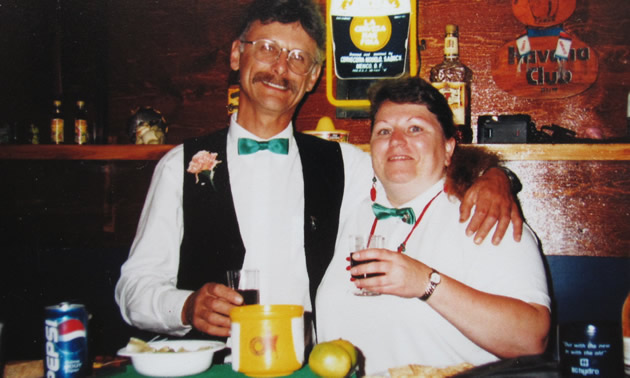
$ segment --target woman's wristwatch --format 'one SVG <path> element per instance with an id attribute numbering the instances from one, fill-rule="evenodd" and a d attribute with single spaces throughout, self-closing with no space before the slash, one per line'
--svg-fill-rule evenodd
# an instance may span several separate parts
<path id="1" fill-rule="evenodd" d="M 429 282 L 426 289 L 424 294 L 419 298 L 420 300 L 425 301 L 429 299 L 429 298 L 433 293 L 438 285 L 440 284 L 441 280 L 441 276 L 439 272 L 437 270 L 433 269 L 429 276 Z"/>
<path id="2" fill-rule="evenodd" d="M 510 183 L 510 187 L 513 194 L 515 195 L 519 193 L 522 189 L 522 185 L 515 173 L 508 168 L 503 166 L 499 166 L 495 167 L 503 171 L 506 175 Z"/>

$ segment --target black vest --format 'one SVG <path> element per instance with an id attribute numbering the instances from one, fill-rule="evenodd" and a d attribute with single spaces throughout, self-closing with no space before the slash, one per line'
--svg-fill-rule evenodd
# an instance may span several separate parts
<path id="1" fill-rule="evenodd" d="M 200 182 L 196 184 L 195 175 L 185 172 L 183 187 L 183 211 L 184 233 L 180 251 L 180 260 L 178 276 L 178 289 L 198 290 L 206 282 L 226 283 L 226 270 L 242 268 L 245 250 L 239 229 L 230 186 L 226 150 L 227 128 L 210 135 L 192 139 L 184 142 L 184 164 L 186 169 L 193 155 L 201 150 L 218 153 L 217 159 L 223 161 L 215 167 L 214 188 L 205 177 L 200 176 Z M 305 206 L 304 211 L 304 238 L 307 270 L 309 277 L 310 296 L 313 310 L 317 288 L 333 255 L 338 230 L 340 209 L 343 195 L 344 181 L 343 160 L 339 144 L 300 133 L 295 133 L 303 170 Z"/>

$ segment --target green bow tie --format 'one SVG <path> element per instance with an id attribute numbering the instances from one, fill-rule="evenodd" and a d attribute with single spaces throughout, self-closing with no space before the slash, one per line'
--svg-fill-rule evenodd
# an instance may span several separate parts
<path id="1" fill-rule="evenodd" d="M 267 141 L 257 141 L 252 139 L 244 138 L 238 138 L 238 155 L 244 155 L 251 154 L 261 150 L 268 150 L 274 153 L 288 155 L 288 138 L 274 139 Z"/>
<path id="2" fill-rule="evenodd" d="M 385 219 L 391 217 L 397 217 L 401 218 L 403 222 L 410 224 L 415 224 L 416 218 L 413 209 L 408 207 L 406 208 L 394 209 L 385 207 L 375 202 L 372 206 L 373 211 L 377 219 Z"/>

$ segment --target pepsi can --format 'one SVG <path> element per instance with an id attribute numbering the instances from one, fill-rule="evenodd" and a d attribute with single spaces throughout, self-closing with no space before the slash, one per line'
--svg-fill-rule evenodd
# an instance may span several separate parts
<path id="1" fill-rule="evenodd" d="M 82 377 L 87 375 L 89 367 L 87 333 L 88 315 L 84 305 L 63 302 L 56 305 L 45 307 L 45 364 L 46 378 L 63 377 Z"/>

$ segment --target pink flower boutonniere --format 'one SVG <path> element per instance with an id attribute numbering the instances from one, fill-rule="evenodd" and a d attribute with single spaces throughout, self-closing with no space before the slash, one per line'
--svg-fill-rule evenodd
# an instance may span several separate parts
<path id="1" fill-rule="evenodd" d="M 206 175 L 209 179 L 211 184 L 214 188 L 213 178 L 214 174 L 214 168 L 222 161 L 216 160 L 218 153 L 211 153 L 205 150 L 201 150 L 196 153 L 191 160 L 187 169 L 187 172 L 195 174 L 196 179 L 196 183 L 199 183 L 199 174 Z"/>

